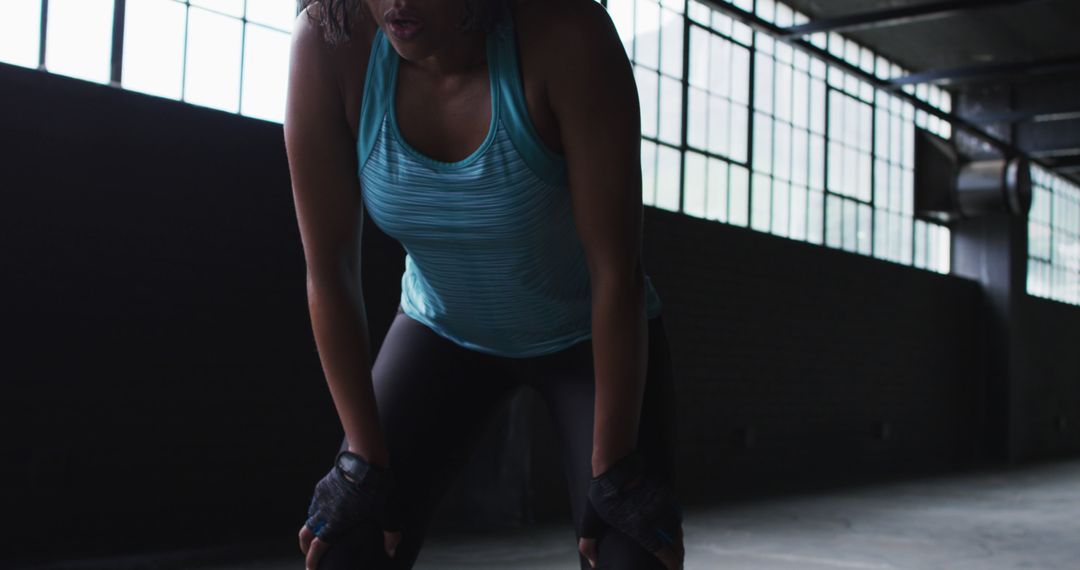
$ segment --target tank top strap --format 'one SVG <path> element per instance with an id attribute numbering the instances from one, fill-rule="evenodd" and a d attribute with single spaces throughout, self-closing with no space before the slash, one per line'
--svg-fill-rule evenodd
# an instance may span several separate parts
<path id="1" fill-rule="evenodd" d="M 564 157 L 551 151 L 540 139 L 532 123 L 529 115 L 523 88 L 523 78 L 520 70 L 515 27 L 512 14 L 508 14 L 496 27 L 492 32 L 496 41 L 496 77 L 499 83 L 502 120 L 509 136 L 525 161 L 537 175 L 548 183 L 561 185 L 566 183 L 566 167 Z"/>
<path id="2" fill-rule="evenodd" d="M 363 89 L 357 141 L 358 170 L 362 171 L 365 164 L 372 152 L 389 105 L 391 93 L 391 58 L 397 55 L 380 27 L 376 30 L 370 51 Z"/>

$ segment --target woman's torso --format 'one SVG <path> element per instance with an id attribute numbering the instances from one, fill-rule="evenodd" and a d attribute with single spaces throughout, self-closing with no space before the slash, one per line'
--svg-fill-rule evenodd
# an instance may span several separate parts
<path id="1" fill-rule="evenodd" d="M 480 146 L 487 133 L 490 120 L 490 113 L 463 112 L 478 108 L 490 109 L 486 70 L 478 70 L 469 85 L 458 86 L 454 93 L 439 93 L 427 85 L 414 85 L 411 81 L 418 78 L 409 75 L 407 66 L 401 66 L 397 103 L 399 125 L 404 136 L 414 147 L 431 157 L 448 162 L 461 159 Z M 540 46 L 542 29 L 551 17 L 540 0 L 515 0 L 514 7 L 523 90 L 530 117 L 539 138 L 551 150 L 561 154 L 563 150 L 560 131 L 544 91 L 544 79 L 549 63 L 543 56 L 546 52 Z M 364 79 L 377 24 L 369 19 L 362 19 L 353 28 L 353 37 L 338 63 L 347 123 L 355 141 L 358 135 Z"/>
<path id="2" fill-rule="evenodd" d="M 342 88 L 347 107 L 345 113 L 357 145 L 364 203 L 368 216 L 385 232 L 406 248 L 406 268 L 402 278 L 401 306 L 404 313 L 464 347 L 504 356 L 525 357 L 558 351 L 591 336 L 591 294 L 586 261 L 574 223 L 558 126 L 544 91 L 544 79 L 555 66 L 544 58 L 544 42 L 553 38 L 543 31 L 553 24 L 550 7 L 534 1 L 518 3 L 506 29 L 487 35 L 487 66 L 448 89 L 440 89 L 411 71 L 374 24 L 364 27 L 343 59 Z M 660 313 L 660 300 L 646 275 L 648 317 Z"/>

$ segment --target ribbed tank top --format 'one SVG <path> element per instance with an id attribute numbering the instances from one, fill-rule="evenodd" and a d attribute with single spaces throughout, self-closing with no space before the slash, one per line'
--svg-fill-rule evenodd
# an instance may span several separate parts
<path id="1" fill-rule="evenodd" d="M 591 299 L 590 278 L 583 249 L 572 214 L 565 158 L 547 148 L 537 135 L 529 117 L 521 83 L 512 20 L 508 18 L 486 37 L 486 50 L 492 109 L 488 133 L 480 147 L 458 162 L 438 161 L 421 153 L 404 140 L 396 120 L 395 91 L 400 57 L 379 27 L 373 41 L 363 91 L 357 148 L 363 206 L 377 227 L 401 243 L 406 252 L 400 299 L 401 311 L 458 345 L 477 351 L 507 357 L 528 357 L 556 352 L 591 337 Z M 646 314 L 649 319 L 661 313 L 661 300 L 646 275 Z"/>

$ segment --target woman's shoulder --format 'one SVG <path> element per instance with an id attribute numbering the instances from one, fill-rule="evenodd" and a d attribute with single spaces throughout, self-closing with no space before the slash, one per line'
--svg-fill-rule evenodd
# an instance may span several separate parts
<path id="1" fill-rule="evenodd" d="M 515 5 L 515 25 L 518 30 L 519 41 L 523 44 L 523 50 L 532 53 L 545 70 L 556 71 L 563 66 L 565 32 L 571 27 L 579 30 L 592 26 L 605 26 L 610 20 L 607 11 L 600 3 L 594 0 L 511 0 Z"/>
<path id="2" fill-rule="evenodd" d="M 305 83 L 317 82 L 321 85 L 305 85 L 303 89 L 315 89 L 335 92 L 342 114 L 355 138 L 361 97 L 368 59 L 378 25 L 365 9 L 349 19 L 348 39 L 340 38 L 335 42 L 329 37 L 323 23 L 324 19 L 323 8 L 320 2 L 312 2 L 297 17 L 292 31 L 293 43 L 291 63 L 312 68 L 302 75 Z"/>

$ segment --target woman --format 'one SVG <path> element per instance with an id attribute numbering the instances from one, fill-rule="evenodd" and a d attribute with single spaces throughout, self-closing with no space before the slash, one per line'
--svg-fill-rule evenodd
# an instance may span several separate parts
<path id="1" fill-rule="evenodd" d="M 308 568 L 412 568 L 432 514 L 492 417 L 523 382 L 543 396 L 559 435 L 582 568 L 682 568 L 682 511 L 673 493 L 673 391 L 670 359 L 657 295 L 641 263 L 640 113 L 631 68 L 606 10 L 590 0 L 301 0 L 292 41 L 285 138 L 307 270 L 308 301 L 318 350 L 345 436 L 333 467 L 317 485 L 298 539 Z M 407 251 L 400 306 L 373 364 L 368 353 L 369 335 L 360 279 L 359 239 L 365 209 L 382 231 L 399 240 Z"/>

